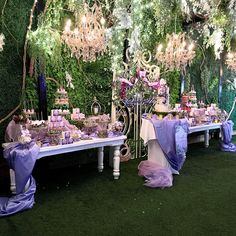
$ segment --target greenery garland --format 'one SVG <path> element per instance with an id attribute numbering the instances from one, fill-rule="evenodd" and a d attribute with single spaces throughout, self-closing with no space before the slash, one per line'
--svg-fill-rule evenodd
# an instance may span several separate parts
<path id="1" fill-rule="evenodd" d="M 180 1 L 174 0 L 167 1 L 163 0 L 154 1 L 136 0 L 127 0 L 125 1 L 117 0 L 108 4 L 105 0 L 102 3 L 107 11 L 107 17 L 112 18 L 114 25 L 110 47 L 111 55 L 100 59 L 105 63 L 105 67 L 100 70 L 99 76 L 105 76 L 106 80 L 111 82 L 111 71 L 106 68 L 111 68 L 117 72 L 121 72 L 123 66 L 124 40 L 131 37 L 132 32 L 138 24 L 141 28 L 141 38 L 140 36 L 141 47 L 145 47 L 154 51 L 156 42 L 164 39 L 167 33 L 175 31 L 177 32 L 182 30 L 182 23 L 185 18 L 180 6 Z M 81 70 L 88 68 L 92 70 L 96 67 L 96 63 L 85 67 L 84 63 L 77 65 L 75 60 L 70 57 L 70 53 L 62 44 L 60 37 L 60 32 L 62 28 L 64 18 L 72 13 L 70 12 L 80 9 L 83 1 L 67 0 L 65 1 L 59 0 L 46 1 L 47 10 L 39 18 L 38 29 L 29 33 L 28 38 L 30 42 L 30 55 L 39 58 L 46 66 L 46 72 L 47 76 L 53 76 L 60 81 L 65 81 L 65 71 L 71 73 L 73 78 L 79 81 L 83 79 L 89 85 L 92 79 Z M 221 5 L 216 3 L 221 1 L 214 1 L 216 4 L 215 12 L 211 12 L 210 17 L 207 22 L 210 25 L 220 28 L 224 28 L 225 37 L 224 44 L 228 49 L 232 41 L 233 29 L 233 22 L 235 10 L 235 1 L 232 0 L 227 3 L 223 0 Z M 133 23 L 132 27 L 128 29 L 120 29 L 116 27 L 117 23 L 115 18 L 108 15 L 119 7 L 125 9 L 128 13 L 131 9 Z M 163 74 L 167 80 L 169 75 L 172 79 L 175 77 L 176 87 L 171 92 L 171 96 L 177 97 L 179 75 L 177 72 L 173 75 Z M 37 94 L 32 90 L 36 88 L 30 82 L 26 85 L 33 89 L 27 94 L 29 101 Z M 199 75 L 191 75 L 191 81 L 199 82 Z M 207 80 L 207 75 L 203 72 L 201 76 L 202 80 Z M 186 0 L 191 7 L 193 3 L 198 1 Z M 56 70 L 56 68 L 66 68 L 65 63 L 69 69 Z M 8 53 L 8 47 L 3 53 Z M 217 73 L 212 76 L 217 79 Z M 98 80 L 98 87 L 102 82 Z M 195 65 L 201 66 L 201 62 Z M 170 16 L 169 11 L 171 10 L 172 16 Z M 208 41 L 209 46 L 213 45 Z M 106 85 L 109 89 L 111 85 Z M 233 7 L 229 8 L 230 3 Z M 45 44 L 45 38 L 48 40 Z M 218 96 L 213 94 L 209 96 Z M 137 14 L 133 14 L 135 10 Z M 147 6 L 150 4 L 151 8 Z M 8 36 L 4 31 L 3 33 Z M 20 42 L 14 42 L 17 44 Z"/>

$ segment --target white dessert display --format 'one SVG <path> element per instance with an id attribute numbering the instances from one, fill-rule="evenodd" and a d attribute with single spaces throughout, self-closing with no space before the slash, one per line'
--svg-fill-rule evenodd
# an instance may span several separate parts
<path id="1" fill-rule="evenodd" d="M 71 120 L 81 120 L 85 119 L 85 114 L 81 113 L 79 108 L 73 108 L 71 116 Z"/>
<path id="2" fill-rule="evenodd" d="M 46 124 L 45 120 L 33 120 L 29 121 L 29 123 L 30 127 L 35 128 L 39 128 L 47 126 L 46 125 Z"/>
<path id="3" fill-rule="evenodd" d="M 191 103 L 191 107 L 196 108 L 198 107 L 197 102 L 196 92 L 193 87 L 188 94 L 189 98 L 189 102 Z"/>
<path id="4" fill-rule="evenodd" d="M 69 105 L 69 100 L 67 92 L 63 87 L 61 87 L 57 89 L 56 94 L 55 100 L 54 105 L 55 103 L 55 108 L 58 109 L 60 115 L 66 115 L 70 114 Z"/>
<path id="5" fill-rule="evenodd" d="M 169 87 L 168 87 L 165 79 L 160 79 L 160 85 L 158 89 L 158 93 L 156 99 L 156 103 L 154 109 L 157 112 L 168 112 L 169 110 Z"/>
<path id="6" fill-rule="evenodd" d="M 29 143 L 32 139 L 31 140 L 31 135 L 29 131 L 25 126 L 21 125 L 21 134 L 18 138 L 18 142 L 22 144 L 24 144 Z"/>

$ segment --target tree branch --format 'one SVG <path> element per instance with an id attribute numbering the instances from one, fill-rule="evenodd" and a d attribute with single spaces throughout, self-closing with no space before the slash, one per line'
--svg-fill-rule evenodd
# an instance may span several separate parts
<path id="1" fill-rule="evenodd" d="M 25 39 L 24 47 L 23 62 L 23 67 L 22 84 L 22 92 L 21 96 L 23 97 L 25 93 L 26 75 L 26 62 L 27 52 L 28 38 L 27 36 L 29 32 L 30 31 L 32 26 L 33 16 L 37 2 L 37 0 L 35 0 L 33 6 L 31 10 L 30 18 L 29 19 L 29 23 L 26 34 Z M 10 113 L 0 120 L 0 124 L 2 123 L 9 118 L 21 107 L 22 103 L 22 101 L 20 101 L 20 102 Z M 3 11 L 2 9 L 2 14 L 4 13 L 4 9 L 6 5 L 7 1 L 8 0 L 6 0 L 4 6 Z"/>

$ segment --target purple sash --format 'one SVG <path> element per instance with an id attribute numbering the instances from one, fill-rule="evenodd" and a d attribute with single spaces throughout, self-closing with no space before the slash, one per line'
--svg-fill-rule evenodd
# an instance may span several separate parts
<path id="1" fill-rule="evenodd" d="M 163 152 L 169 163 L 174 170 L 178 171 L 181 169 L 184 162 L 186 158 L 187 146 L 188 123 L 186 119 L 172 120 L 168 120 L 162 119 L 164 120 L 151 119 L 152 122 L 154 127 L 157 141 L 159 144 Z"/>
<path id="2" fill-rule="evenodd" d="M 173 179 L 172 172 L 169 168 L 162 167 L 155 163 L 148 160 L 144 160 L 146 161 L 141 161 L 138 167 L 139 172 L 138 173 L 139 176 L 143 176 L 146 178 L 145 183 L 144 185 L 150 187 L 154 188 L 159 187 L 161 188 L 170 187 L 172 186 Z"/>
<path id="3" fill-rule="evenodd" d="M 36 186 L 35 181 L 31 174 L 40 149 L 34 142 L 26 144 L 21 144 L 17 143 L 8 145 L 4 150 L 4 156 L 8 163 L 9 167 L 15 171 L 16 187 L 16 195 L 9 198 L 0 198 L 0 217 L 7 216 L 33 207 L 34 203 L 34 194 L 36 190 Z M 26 184 L 29 180 L 29 186 L 25 189 Z"/>
<path id="4" fill-rule="evenodd" d="M 236 145 L 231 142 L 232 138 L 233 131 L 233 127 L 234 123 L 230 120 L 224 122 L 223 121 L 221 130 L 222 132 L 222 137 L 223 139 L 221 143 L 221 150 L 227 152 L 236 152 Z"/>

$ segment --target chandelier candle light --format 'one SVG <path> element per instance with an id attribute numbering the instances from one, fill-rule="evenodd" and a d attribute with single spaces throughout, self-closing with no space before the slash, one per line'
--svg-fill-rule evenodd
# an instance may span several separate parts
<path id="1" fill-rule="evenodd" d="M 185 65 L 191 64 L 192 60 L 195 56 L 194 45 L 193 43 L 187 43 L 185 37 L 185 33 L 181 33 L 177 34 L 174 33 L 170 35 L 167 35 L 167 40 L 168 42 L 166 47 L 163 51 L 163 46 L 162 44 L 158 45 L 155 57 L 157 61 L 159 61 L 166 69 L 173 70 L 177 69 L 178 70 L 182 70 L 187 66 Z"/>
<path id="2" fill-rule="evenodd" d="M 103 16 L 101 7 L 95 3 L 91 8 L 88 4 L 84 3 L 84 14 L 79 21 L 75 23 L 75 27 L 73 31 L 71 28 L 72 24 L 71 20 L 67 20 L 63 33 L 62 38 L 68 46 L 73 54 L 77 59 L 77 60 L 81 59 L 84 61 L 95 61 L 98 55 L 102 55 L 106 51 L 107 47 L 105 40 L 105 20 Z"/>
<path id="3" fill-rule="evenodd" d="M 234 70 L 232 71 L 236 71 L 236 52 L 229 52 L 227 55 L 226 59 L 226 63 L 229 69 Z"/>

